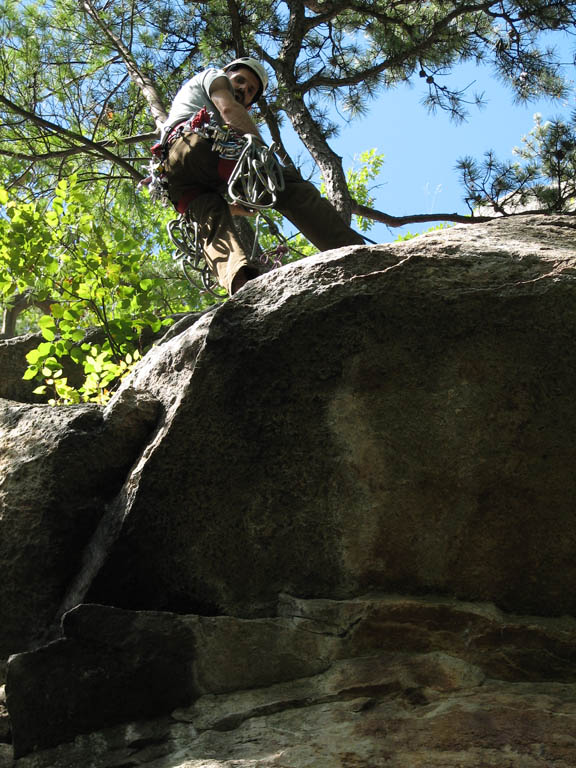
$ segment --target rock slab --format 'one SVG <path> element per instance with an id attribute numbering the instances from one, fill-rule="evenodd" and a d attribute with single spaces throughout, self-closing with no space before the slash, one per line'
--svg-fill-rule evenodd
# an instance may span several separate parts
<path id="1" fill-rule="evenodd" d="M 0 399 L 0 567 L 2 586 L 0 590 L 0 614 L 3 618 L 0 633 L 0 658 L 32 647 L 42 641 L 53 622 L 70 584 L 80 569 L 82 560 L 108 504 L 118 492 L 132 464 L 145 445 L 159 415 L 159 404 L 147 395 L 136 396 L 132 391 L 105 409 L 93 404 L 56 408 L 45 405 L 24 405 Z"/>
<path id="2" fill-rule="evenodd" d="M 527 216 L 434 233 L 400 245 L 343 249 L 289 266 L 253 281 L 232 299 L 152 350 L 105 411 L 88 406 L 65 412 L 3 401 L 0 422 L 1 567 L 6 575 L 0 654 L 18 650 L 8 664 L 7 697 L 18 768 L 122 767 L 189 768 L 368 766 L 562 768 L 575 765 L 575 612 L 576 608 L 575 435 L 576 218 Z M 64 613 L 56 641 L 34 650 Z"/>
<path id="3" fill-rule="evenodd" d="M 283 595 L 276 618 L 253 620 L 130 612 L 93 605 L 81 606 L 64 619 L 68 638 L 60 649 L 23 654 L 10 661 L 8 688 L 14 717 L 17 768 L 115 768 L 144 765 L 150 768 L 336 768 L 486 768 L 569 768 L 576 763 L 576 620 L 508 616 L 490 605 L 459 603 L 445 599 L 366 596 L 349 601 L 305 600 Z M 183 690 L 186 680 L 194 703 L 165 712 L 164 716 L 106 729 L 104 718 L 116 706 L 116 715 L 144 714 Z M 89 694 L 93 695 L 92 722 L 100 714 L 100 730 L 71 737 L 73 729 L 88 725 L 77 717 L 90 711 Z M 60 722 L 65 713 L 71 743 L 45 749 Z M 173 663 L 162 689 L 161 673 Z M 32 732 L 40 749 L 30 753 Z M 66 680 L 72 679 L 85 681 L 79 688 Z M 33 718 L 29 701 L 38 699 Z M 16 715 L 23 702 L 23 720 Z M 137 690 L 142 700 L 135 710 Z"/>

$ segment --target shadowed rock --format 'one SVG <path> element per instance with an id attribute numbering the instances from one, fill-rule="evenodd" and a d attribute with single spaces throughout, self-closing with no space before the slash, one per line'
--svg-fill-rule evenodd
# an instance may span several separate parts
<path id="1" fill-rule="evenodd" d="M 131 465 L 144 445 L 158 417 L 158 404 L 150 396 L 127 393 L 106 409 L 93 405 L 73 406 L 62 408 L 18 404 L 0 399 L 0 568 L 2 575 L 0 594 L 0 614 L 3 618 L 0 633 L 0 657 L 29 648 L 42 638 L 53 621 L 70 583 L 81 567 L 84 550 L 88 546 L 107 504 L 119 490 Z"/>
<path id="2" fill-rule="evenodd" d="M 68 768 L 150 764 L 155 768 L 207 765 L 226 768 L 239 759 L 272 768 L 284 766 L 387 766 L 384 755 L 398 768 L 415 765 L 454 766 L 500 766 L 544 768 L 551 764 L 569 768 L 576 756 L 576 620 L 509 616 L 491 606 L 448 600 L 369 596 L 346 601 L 306 600 L 282 595 L 276 618 L 246 619 L 137 612 L 92 605 L 82 605 L 64 617 L 64 638 L 32 653 L 19 654 L 10 660 L 7 689 L 19 768 Z M 105 728 L 134 719 L 139 722 L 114 731 Z M 45 749 L 73 738 L 71 746 Z"/>

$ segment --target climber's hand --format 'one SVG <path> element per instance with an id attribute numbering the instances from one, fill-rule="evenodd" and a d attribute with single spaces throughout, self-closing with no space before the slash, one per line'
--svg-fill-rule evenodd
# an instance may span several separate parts
<path id="1" fill-rule="evenodd" d="M 256 212 L 241 205 L 236 203 L 229 204 L 230 211 L 233 216 L 255 216 Z"/>

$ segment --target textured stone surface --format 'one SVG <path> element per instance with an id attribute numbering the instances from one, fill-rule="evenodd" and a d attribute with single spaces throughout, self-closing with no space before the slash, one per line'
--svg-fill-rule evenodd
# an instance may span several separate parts
<path id="1" fill-rule="evenodd" d="M 358 712 L 384 706 L 377 718 L 400 718 L 407 745 L 412 729 L 419 730 L 422 707 L 434 703 L 433 716 L 445 710 L 465 719 L 467 699 L 459 693 L 465 689 L 473 702 L 471 722 L 481 718 L 482 707 L 514 699 L 520 691 L 518 707 L 536 711 L 548 691 L 576 718 L 576 620 L 510 616 L 489 605 L 467 604 L 445 599 L 368 596 L 347 601 L 307 600 L 284 595 L 278 604 L 278 618 L 246 619 L 135 612 L 95 605 L 82 605 L 64 617 L 64 638 L 37 651 L 12 656 L 8 668 L 8 705 L 12 720 L 15 753 L 18 757 L 114 724 L 164 714 L 195 699 L 194 705 L 173 714 L 174 721 L 191 724 L 203 738 L 189 746 L 200 758 L 212 732 L 243 731 L 245 723 L 286 711 L 306 709 L 314 721 L 317 706 L 339 704 L 360 699 Z M 477 733 L 493 733 L 505 725 L 505 706 L 503 712 L 485 725 L 477 722 Z M 376 756 L 383 738 L 376 731 L 363 749 Z M 519 723 L 510 720 L 511 744 L 522 747 Z M 557 742 L 538 733 L 541 745 L 552 748 Z M 178 747 L 163 744 L 168 751 L 188 748 L 187 742 Z M 236 735 L 224 751 L 237 748 Z M 298 746 L 292 735 L 285 748 Z M 545 731 L 545 712 L 537 726 Z M 571 718 L 562 734 L 576 725 Z M 266 744 L 265 725 L 259 739 Z M 66 758 L 73 765 L 73 747 Z M 454 724 L 449 718 L 446 735 Z"/>
<path id="2" fill-rule="evenodd" d="M 0 744 L 9 743 L 11 742 L 11 727 L 8 712 L 6 706 L 5 686 L 2 682 L 0 685 Z"/>
<path id="3" fill-rule="evenodd" d="M 478 670 L 448 656 L 430 653 L 419 658 L 401 655 L 338 662 L 323 675 L 267 688 L 200 698 L 191 709 L 174 711 L 171 719 L 142 723 L 77 738 L 74 743 L 24 757 L 17 762 L 17 768 L 113 768 L 145 765 L 149 768 L 378 768 L 546 768 L 572 768 L 576 761 L 576 691 L 573 685 L 553 683 L 505 683 L 483 680 Z"/>
<path id="4" fill-rule="evenodd" d="M 26 335 L 8 339 L 0 339 L 0 398 L 27 403 L 37 403 L 42 399 L 32 393 L 38 385 L 38 381 L 23 380 L 22 376 L 28 365 L 26 358 L 27 353 L 44 340 L 40 334 L 26 334 Z"/>
<path id="5" fill-rule="evenodd" d="M 0 743 L 0 768 L 13 768 L 14 764 L 13 756 L 12 752 L 12 748 L 7 744 Z"/>
<path id="6" fill-rule="evenodd" d="M 89 543 L 107 503 L 118 491 L 131 465 L 146 442 L 158 415 L 157 403 L 147 395 L 128 394 L 106 409 L 90 405 L 62 408 L 18 404 L 0 399 L 0 569 L 2 584 L 0 591 L 0 657 L 28 648 L 44 634 L 52 621 L 71 581 L 79 570 L 84 549 Z"/>
<path id="7" fill-rule="evenodd" d="M 62 638 L 35 651 L 13 655 L 8 666 L 7 687 L 15 753 L 20 756 L 33 750 L 70 740 L 76 735 L 119 723 L 169 712 L 205 693 L 219 693 L 291 680 L 325 670 L 338 652 L 331 637 L 294 626 L 290 618 L 246 620 L 223 617 L 180 616 L 163 612 L 134 612 L 102 606 L 84 605 L 65 615 Z"/>
<path id="8" fill-rule="evenodd" d="M 153 717 L 188 702 L 192 697 L 192 682 L 188 667 L 193 658 L 191 634 L 170 615 L 140 613 L 127 617 L 117 610 L 94 607 L 85 610 L 80 618 L 73 613 L 65 617 L 64 627 L 65 637 L 36 651 L 12 656 L 8 667 L 7 698 L 12 725 L 14 752 L 17 757 L 40 747 L 52 746 L 73 739 L 75 735 L 139 718 Z"/>
<path id="9" fill-rule="evenodd" d="M 576 372 L 576 281 L 576 218 L 568 217 L 507 219 L 430 234 L 402 244 L 343 249 L 289 266 L 256 280 L 185 333 L 152 351 L 126 386 L 152 393 L 164 402 L 168 414 L 145 463 L 128 481 L 129 498 L 120 513 L 126 520 L 122 533 L 87 599 L 129 607 L 253 616 L 270 613 L 279 592 L 339 598 L 375 589 L 413 594 L 442 593 L 468 600 L 491 600 L 507 610 L 546 614 L 572 612 L 576 607 L 576 529 L 572 521 L 576 491 L 576 410 L 572 393 Z"/>
<path id="10" fill-rule="evenodd" d="M 20 768 L 369 768 L 572 768 L 576 763 L 576 620 L 575 432 L 576 218 L 530 216 L 434 233 L 403 244 L 337 250 L 268 274 L 149 353 L 105 412 L 89 407 L 65 412 L 6 403 L 0 456 L 4 558 L 9 612 L 4 636 L 26 643 L 55 615 L 86 601 L 110 604 L 81 606 L 66 615 L 58 642 L 10 659 L 7 694 Z M 92 524 L 78 533 L 78 509 L 93 512 Z M 23 755 L 28 749 L 73 738 L 73 742 Z M 170 714 L 174 694 L 191 701 Z M 162 404 L 162 418 L 156 423 L 155 400 Z M 16 612 L 17 595 L 27 608 Z"/>
<path id="11" fill-rule="evenodd" d="M 450 676 L 451 685 L 446 688 L 438 681 L 451 659 L 429 659 L 428 669 L 411 669 L 409 662 L 401 671 L 387 659 L 342 663 L 331 670 L 330 679 L 311 680 L 307 693 L 317 685 L 315 697 L 289 701 L 291 691 L 285 687 L 269 700 L 269 709 L 260 701 L 260 711 L 247 703 L 254 693 L 243 694 L 245 711 L 240 700 L 199 701 L 195 713 L 201 730 L 197 741 L 165 761 L 152 762 L 153 767 L 167 766 L 183 768 L 231 768 L 240 765 L 281 768 L 437 768 L 491 766 L 495 768 L 547 768 L 551 765 L 569 768 L 576 759 L 574 688 L 569 686 L 537 684 L 508 687 L 494 682 L 479 688 L 470 685 L 472 675 L 461 680 L 455 675 Z M 236 724 L 226 713 L 241 708 Z M 435 669 L 442 672 L 430 681 L 426 675 Z"/>

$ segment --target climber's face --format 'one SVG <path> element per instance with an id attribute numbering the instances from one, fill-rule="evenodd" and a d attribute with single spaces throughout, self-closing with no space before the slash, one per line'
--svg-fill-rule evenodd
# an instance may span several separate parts
<path id="1" fill-rule="evenodd" d="M 261 86 L 258 78 L 253 71 L 245 67 L 236 70 L 232 70 L 226 73 L 232 84 L 236 101 L 248 108 L 257 94 Z"/>

